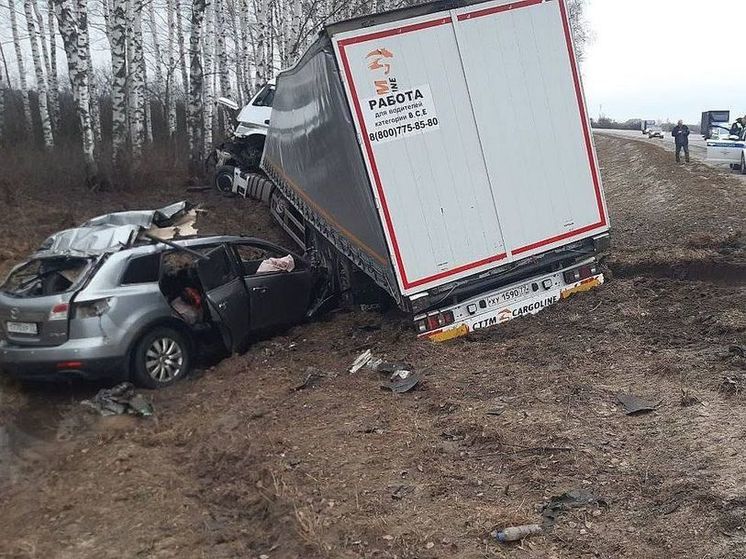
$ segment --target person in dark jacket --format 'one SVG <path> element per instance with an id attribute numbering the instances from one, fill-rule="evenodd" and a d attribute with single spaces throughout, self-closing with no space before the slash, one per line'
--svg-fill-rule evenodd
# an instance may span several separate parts
<path id="1" fill-rule="evenodd" d="M 730 131 L 730 135 L 735 135 L 740 137 L 743 127 L 742 118 L 737 118 L 736 120 L 731 127 Z"/>
<path id="2" fill-rule="evenodd" d="M 680 163 L 680 155 L 683 148 L 685 155 L 685 161 L 690 163 L 689 144 L 689 139 L 688 139 L 690 132 L 688 127 L 684 125 L 682 120 L 679 120 L 676 127 L 673 128 L 672 135 L 675 139 L 676 151 L 676 161 Z"/>

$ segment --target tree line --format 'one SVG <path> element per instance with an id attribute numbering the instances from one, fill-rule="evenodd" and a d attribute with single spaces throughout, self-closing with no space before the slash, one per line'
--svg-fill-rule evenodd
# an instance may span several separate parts
<path id="1" fill-rule="evenodd" d="M 191 165 L 197 168 L 212 148 L 214 140 L 230 129 L 230 118 L 216 109 L 216 98 L 225 96 L 243 104 L 281 69 L 292 65 L 324 25 L 340 20 L 423 2 L 411 0 L 0 0 L 0 26 L 11 38 L 0 45 L 0 141 L 13 142 L 8 124 L 9 105 L 18 100 L 22 135 L 29 139 L 40 138 L 44 150 L 53 150 L 65 132 L 64 109 L 67 99 L 74 109 L 74 121 L 89 180 L 97 181 L 99 163 L 105 156 L 117 168 L 137 166 L 147 146 L 157 140 L 171 145 L 186 144 Z M 567 0 L 576 43 L 580 53 L 588 37 L 582 17 L 584 0 Z M 106 38 L 102 57 L 92 57 L 91 38 L 94 33 Z M 58 68 L 58 59 L 67 61 Z"/>

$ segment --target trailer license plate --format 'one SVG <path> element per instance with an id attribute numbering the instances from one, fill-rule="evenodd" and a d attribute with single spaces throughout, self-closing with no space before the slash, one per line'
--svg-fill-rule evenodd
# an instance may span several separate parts
<path id="1" fill-rule="evenodd" d="M 529 283 L 506 290 L 493 297 L 487 299 L 487 306 L 490 308 L 503 305 L 505 303 L 514 301 L 522 298 L 530 294 L 530 283 Z"/>
<path id="2" fill-rule="evenodd" d="M 16 322 L 6 322 L 6 329 L 8 333 L 19 334 L 25 334 L 36 335 L 38 332 L 38 327 L 36 323 Z"/>

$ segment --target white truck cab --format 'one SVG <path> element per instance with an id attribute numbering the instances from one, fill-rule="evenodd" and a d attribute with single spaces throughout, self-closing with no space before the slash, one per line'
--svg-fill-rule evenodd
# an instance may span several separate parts
<path id="1" fill-rule="evenodd" d="M 234 134 L 238 137 L 249 137 L 253 135 L 260 135 L 266 138 L 267 132 L 269 127 L 276 85 L 273 79 L 257 92 L 257 93 L 240 112 L 237 117 L 237 126 Z"/>

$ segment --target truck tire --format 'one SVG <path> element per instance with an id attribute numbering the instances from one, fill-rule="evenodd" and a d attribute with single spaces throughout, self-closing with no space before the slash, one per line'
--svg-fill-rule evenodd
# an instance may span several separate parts
<path id="1" fill-rule="evenodd" d="M 233 191 L 234 167 L 226 165 L 216 167 L 214 178 L 214 186 L 219 192 L 225 196 L 236 196 Z"/>
<path id="2" fill-rule="evenodd" d="M 138 386 L 151 389 L 157 389 L 169 386 L 187 376 L 191 369 L 192 355 L 192 347 L 187 338 L 176 329 L 168 327 L 156 327 L 145 334 L 136 345 L 131 355 L 132 373 L 132 381 Z"/>

